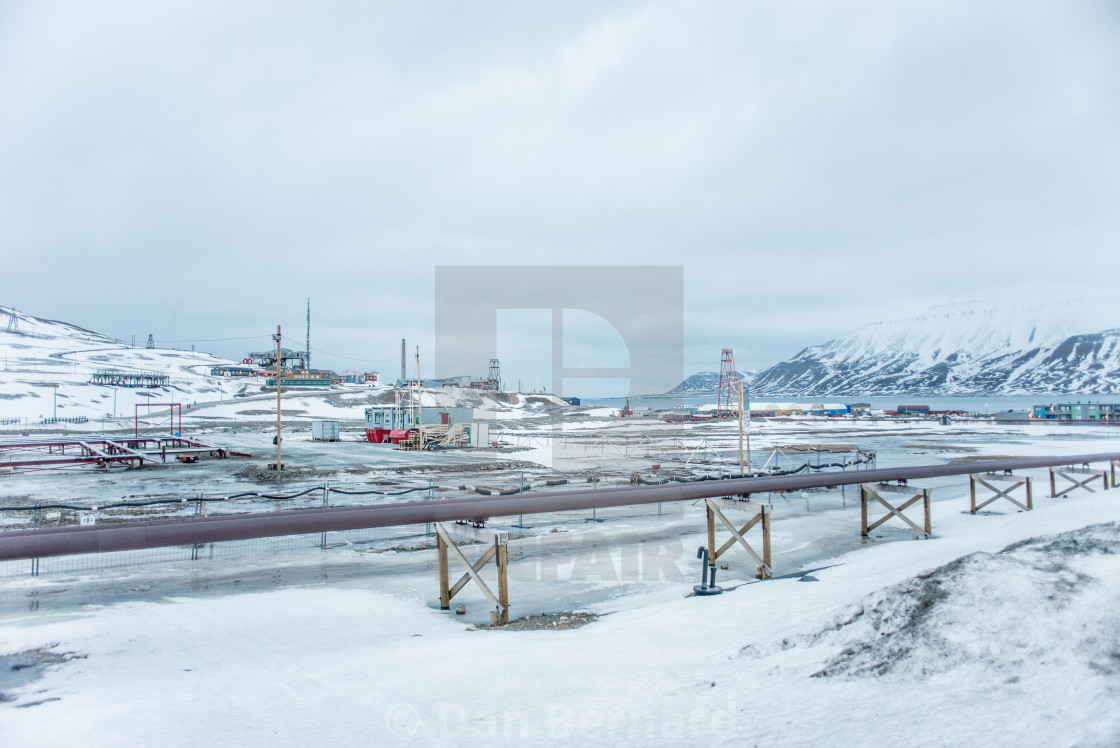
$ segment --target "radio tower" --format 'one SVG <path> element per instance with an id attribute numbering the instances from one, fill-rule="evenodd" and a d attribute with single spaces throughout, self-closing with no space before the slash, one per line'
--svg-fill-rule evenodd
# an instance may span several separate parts
<path id="1" fill-rule="evenodd" d="M 736 389 L 736 383 L 739 378 L 737 373 L 732 349 L 722 349 L 720 376 L 717 398 L 717 407 L 716 412 L 717 416 L 728 416 L 738 409 Z"/>

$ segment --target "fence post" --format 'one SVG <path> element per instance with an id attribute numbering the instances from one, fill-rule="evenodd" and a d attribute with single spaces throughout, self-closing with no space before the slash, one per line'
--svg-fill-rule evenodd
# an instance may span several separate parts
<path id="1" fill-rule="evenodd" d="M 41 506 L 39 502 L 36 502 L 33 517 L 33 525 L 36 529 L 40 526 L 41 520 Z M 31 576 L 39 576 L 39 558 L 33 558 L 31 561 Z"/>
<path id="2" fill-rule="evenodd" d="M 202 516 L 204 511 L 203 493 L 200 491 L 196 500 L 195 501 L 196 504 L 194 513 L 196 517 L 198 516 Z M 195 543 L 197 544 L 192 545 L 191 554 L 191 560 L 194 561 L 199 559 L 199 550 L 202 545 Z"/>
<path id="3" fill-rule="evenodd" d="M 322 507 L 327 508 L 329 505 L 329 481 L 324 481 L 323 488 Z M 321 533 L 320 544 L 321 551 L 326 549 L 326 537 L 327 533 L 325 531 Z"/>
<path id="4" fill-rule="evenodd" d="M 524 494 L 524 471 L 520 471 L 520 479 L 519 494 Z M 519 514 L 517 527 L 524 528 L 523 519 L 523 514 Z"/>

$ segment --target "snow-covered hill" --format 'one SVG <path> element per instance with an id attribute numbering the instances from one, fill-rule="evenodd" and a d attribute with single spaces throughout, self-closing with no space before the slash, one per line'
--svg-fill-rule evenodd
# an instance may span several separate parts
<path id="1" fill-rule="evenodd" d="M 236 363 L 201 352 L 166 349 L 133 348 L 123 342 L 67 323 L 35 317 L 0 306 L 0 349 L 4 358 L 0 375 L 0 428 L 5 430 L 38 429 L 97 430 L 103 428 L 132 428 L 137 404 L 181 403 L 184 422 L 263 421 L 275 410 L 275 391 L 265 392 L 262 378 L 230 378 L 210 376 L 213 366 Z M 326 417 L 355 421 L 364 419 L 364 408 L 373 403 L 393 403 L 391 386 L 346 385 L 313 391 L 293 390 L 284 393 L 284 411 L 295 421 Z M 554 396 L 454 389 L 424 389 L 421 403 L 427 407 L 473 407 L 478 418 L 505 420 L 540 415 L 565 404 Z M 100 370 L 167 374 L 166 387 L 128 388 L 90 384 L 91 377 Z M 139 408 L 142 427 L 169 426 L 170 408 Z"/>
<path id="2" fill-rule="evenodd" d="M 718 392 L 718 387 L 720 376 L 719 372 L 699 372 L 688 377 L 665 395 L 692 396 L 716 396 Z M 747 381 L 755 372 L 749 372 L 737 371 L 737 379 Z"/>
<path id="3" fill-rule="evenodd" d="M 792 359 L 765 370 L 752 381 L 754 395 L 872 395 L 905 394 L 954 395 L 1055 393 L 1108 394 L 1120 392 L 1120 292 L 1091 292 L 1072 294 L 1068 289 L 1045 285 L 1015 288 L 981 301 L 935 306 L 920 317 L 871 324 L 846 337 L 802 350 Z"/>
<path id="4" fill-rule="evenodd" d="M 132 348 L 122 341 L 64 322 L 39 318 L 0 306 L 0 347 L 3 351 L 3 369 L 0 373 L 0 420 L 20 419 L 23 425 L 36 426 L 42 418 L 73 419 L 85 416 L 91 423 L 117 416 L 131 420 L 136 403 L 159 402 L 191 403 L 231 398 L 258 383 L 254 381 L 234 382 L 209 376 L 212 366 L 233 362 L 206 353 L 165 349 Z M 167 374 L 169 386 L 156 388 L 117 388 L 89 384 L 93 374 L 101 370 Z"/>

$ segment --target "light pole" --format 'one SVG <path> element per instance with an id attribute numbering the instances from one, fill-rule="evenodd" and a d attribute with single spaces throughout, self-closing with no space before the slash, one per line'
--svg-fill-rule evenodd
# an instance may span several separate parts
<path id="1" fill-rule="evenodd" d="M 54 395 L 53 402 L 53 417 L 56 422 L 57 420 L 57 394 L 59 386 L 59 383 L 54 383 L 53 386 L 54 387 L 53 394 Z"/>
<path id="2" fill-rule="evenodd" d="M 281 345 L 281 326 L 277 325 L 277 333 L 273 336 L 276 343 L 276 371 L 277 417 L 276 426 L 276 457 L 275 470 L 279 471 L 283 469 L 281 458 Z"/>

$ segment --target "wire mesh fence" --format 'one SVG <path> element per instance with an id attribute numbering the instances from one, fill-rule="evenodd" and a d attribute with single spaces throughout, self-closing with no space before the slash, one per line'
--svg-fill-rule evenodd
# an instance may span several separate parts
<path id="1" fill-rule="evenodd" d="M 326 483 L 292 488 L 286 492 L 248 491 L 221 494 L 198 492 L 108 500 L 104 498 L 58 501 L 5 500 L 0 507 L 0 522 L 9 527 L 50 527 L 236 513 L 291 511 L 311 508 L 367 505 L 405 501 L 432 501 L 473 494 L 492 495 L 545 494 L 550 490 L 568 490 L 583 484 L 590 490 L 638 483 L 646 485 L 670 482 L 660 475 L 651 480 L 618 477 L 606 481 L 597 475 L 534 477 L 528 481 L 523 474 L 518 483 L 500 487 L 438 487 L 431 479 L 391 485 L 355 485 Z M 404 550 L 417 550 L 436 546 L 432 524 L 374 528 L 195 545 L 72 556 L 0 562 L 0 580 L 32 575 L 79 573 L 120 567 L 179 562 L 238 560 L 315 549 Z M 554 527 L 628 519 L 672 521 L 698 511 L 687 502 L 667 502 L 570 511 L 491 517 L 487 526 L 510 530 L 512 535 L 548 532 Z M 787 496 L 780 497 L 789 511 L 798 512 L 818 508 L 853 505 L 840 488 L 832 498 L 791 502 Z"/>
<path id="2" fill-rule="evenodd" d="M 239 560 L 268 555 L 315 549 L 326 551 L 341 549 L 410 551 L 436 547 L 434 525 L 421 524 L 284 536 L 183 546 L 0 562 L 0 579 L 53 574 L 73 574 L 120 567 L 177 562 Z M 159 510 L 161 517 L 213 515 L 212 505 L 219 511 L 288 511 L 312 507 L 365 505 L 400 501 L 402 496 L 414 496 L 419 500 L 438 501 L 431 484 L 390 490 L 368 490 L 322 485 L 285 494 L 250 492 L 229 497 L 209 497 L 201 493 L 192 497 L 164 497 L 105 503 L 53 503 L 28 506 L 7 506 L 0 509 L 30 514 L 34 526 L 50 526 L 109 521 L 137 520 L 136 511 Z M 623 518 L 672 518 L 684 515 L 680 501 L 661 504 L 644 504 L 583 510 L 497 517 L 488 520 L 488 526 L 530 534 L 535 530 L 574 523 L 601 522 Z M 233 504 L 240 501 L 240 510 L 234 509 Z"/>

